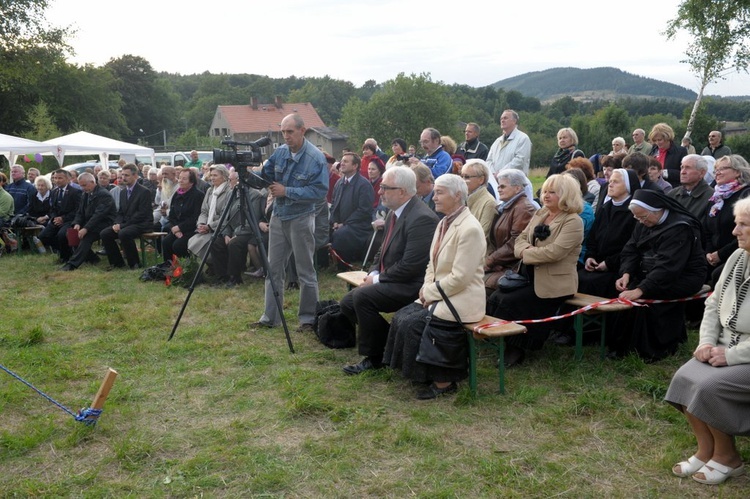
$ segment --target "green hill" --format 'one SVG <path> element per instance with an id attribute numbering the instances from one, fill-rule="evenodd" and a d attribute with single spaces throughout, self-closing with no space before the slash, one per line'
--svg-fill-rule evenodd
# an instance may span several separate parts
<path id="1" fill-rule="evenodd" d="M 538 98 L 542 101 L 552 101 L 568 95 L 579 101 L 591 101 L 599 99 L 610 100 L 623 97 L 644 98 L 664 98 L 688 101 L 694 101 L 697 93 L 684 87 L 669 83 L 628 73 L 617 68 L 607 67 L 584 69 L 567 67 L 527 73 L 495 82 L 492 87 L 519 91 L 524 95 Z"/>

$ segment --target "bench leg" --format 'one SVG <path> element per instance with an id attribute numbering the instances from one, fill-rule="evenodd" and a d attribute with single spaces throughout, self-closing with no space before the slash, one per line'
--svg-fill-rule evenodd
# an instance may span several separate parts
<path id="1" fill-rule="evenodd" d="M 504 376 L 505 372 L 504 358 L 505 344 L 504 337 L 499 337 L 497 345 L 498 361 L 499 383 L 499 388 L 500 394 L 505 394 Z"/>
<path id="2" fill-rule="evenodd" d="M 575 339 L 575 360 L 580 361 L 582 360 L 582 346 L 583 324 L 583 314 L 579 314 L 574 316 L 574 328 L 576 336 Z"/>
<path id="3" fill-rule="evenodd" d="M 602 315 L 599 319 L 601 327 L 600 342 L 600 360 L 604 360 L 606 356 L 606 347 L 605 343 L 606 337 L 606 315 Z"/>
<path id="4" fill-rule="evenodd" d="M 143 269 L 147 268 L 146 261 L 146 244 L 145 240 L 142 236 L 140 239 L 141 265 Z"/>
<path id="5" fill-rule="evenodd" d="M 470 362 L 469 371 L 469 377 L 470 389 L 472 397 L 477 397 L 477 364 L 478 360 L 477 349 L 477 342 L 474 338 L 472 332 L 468 333 L 469 349 L 469 358 Z"/>

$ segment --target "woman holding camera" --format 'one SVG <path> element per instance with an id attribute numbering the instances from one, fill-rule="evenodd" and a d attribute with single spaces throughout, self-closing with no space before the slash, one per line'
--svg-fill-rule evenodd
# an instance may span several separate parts
<path id="1" fill-rule="evenodd" d="M 544 183 L 541 190 L 542 208 L 536 212 L 529 223 L 516 240 L 514 251 L 516 257 L 520 259 L 529 279 L 529 285 L 504 291 L 501 284 L 487 301 L 487 314 L 506 320 L 540 319 L 554 315 L 562 303 L 576 292 L 578 283 L 576 265 L 581 249 L 583 237 L 583 223 L 579 215 L 583 209 L 583 201 L 579 184 L 571 175 L 552 175 Z M 508 338 L 505 353 L 505 365 L 509 367 L 521 363 L 525 357 L 525 349 L 540 349 L 549 334 L 549 328 L 543 324 L 527 324 L 528 334 Z"/>

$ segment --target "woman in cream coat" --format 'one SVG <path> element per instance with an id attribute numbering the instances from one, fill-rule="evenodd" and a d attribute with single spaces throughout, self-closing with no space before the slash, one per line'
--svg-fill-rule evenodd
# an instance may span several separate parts
<path id="1" fill-rule="evenodd" d="M 544 183 L 541 190 L 542 208 L 535 213 L 528 225 L 516 240 L 514 251 L 516 257 L 521 259 L 531 284 L 523 288 L 506 291 L 498 288 L 487 301 L 487 314 L 505 320 L 540 319 L 554 315 L 562 303 L 576 292 L 578 283 L 576 265 L 583 239 L 583 224 L 578 214 L 583 210 L 583 201 L 579 184 L 571 175 L 552 175 Z M 539 349 L 550 334 L 547 324 L 527 324 L 528 334 L 508 338 L 505 359 L 506 367 L 521 363 L 525 356 L 524 348 Z"/>
<path id="2" fill-rule="evenodd" d="M 220 219 L 231 195 L 231 187 L 229 181 L 229 172 L 223 164 L 214 164 L 209 169 L 209 178 L 211 186 L 207 191 L 202 203 L 201 212 L 197 224 L 196 233 L 189 239 L 188 250 L 198 258 L 202 259 L 208 248 L 213 232 L 217 230 Z"/>
<path id="3" fill-rule="evenodd" d="M 486 249 L 485 235 L 481 225 L 466 207 L 468 189 L 464 180 L 453 174 L 444 174 L 436 179 L 433 198 L 436 210 L 445 215 L 437 227 L 430 249 L 430 257 L 423 286 L 420 291 L 418 301 L 399 310 L 393 318 L 384 357 L 384 363 L 401 370 L 403 376 L 419 383 L 432 382 L 427 388 L 416 393 L 419 399 L 431 399 L 457 390 L 457 382 L 467 377 L 466 365 L 443 367 L 423 363 L 416 360 L 428 310 L 434 305 L 432 324 L 456 329 L 458 339 L 466 342 L 466 332 L 459 326 L 437 287 L 438 282 L 455 309 L 462 323 L 478 322 L 485 314 L 484 303 L 483 266 Z M 458 350 L 466 351 L 464 342 Z"/>
<path id="4" fill-rule="evenodd" d="M 712 295 L 706 300 L 699 341 L 692 358 L 675 373 L 664 399 L 684 413 L 697 440 L 697 449 L 695 454 L 671 468 L 674 474 L 681 477 L 690 477 L 701 483 L 715 485 L 744 472 L 744 465 L 735 444 L 735 435 L 750 436 L 750 323 L 750 300 L 747 295 L 750 284 L 750 197 L 737 202 L 734 206 L 735 226 L 733 233 L 737 239 L 739 248 L 729 256 Z"/>

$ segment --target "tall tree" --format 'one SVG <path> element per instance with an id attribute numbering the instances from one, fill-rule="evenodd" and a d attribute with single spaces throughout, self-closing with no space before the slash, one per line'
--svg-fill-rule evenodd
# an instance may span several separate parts
<path id="1" fill-rule="evenodd" d="M 384 83 L 383 88 L 375 92 L 367 103 L 353 97 L 342 111 L 340 128 L 350 134 L 349 144 L 359 146 L 368 137 L 374 137 L 385 150 L 393 139 L 399 137 L 410 143 L 417 143 L 422 130 L 428 127 L 438 128 L 444 135 L 454 132 L 457 113 L 455 107 L 448 97 L 444 85 L 433 82 L 428 74 L 406 76 L 401 72 L 395 79 Z"/>
<path id="2" fill-rule="evenodd" d="M 64 40 L 70 31 L 49 26 L 43 14 L 48 5 L 48 0 L 2 0 L 0 4 L 0 132 L 20 135 L 28 130 L 28 123 L 25 117 L 39 103 L 38 89 L 49 81 L 49 72 L 55 65 L 64 64 L 64 56 L 71 50 Z"/>
<path id="3" fill-rule="evenodd" d="M 747 40 L 750 33 L 750 0 L 684 0 L 678 7 L 677 16 L 668 22 L 665 33 L 668 39 L 673 39 L 681 31 L 686 31 L 692 40 L 685 51 L 687 59 L 681 62 L 687 62 L 699 80 L 699 91 L 684 135 L 690 137 L 694 123 L 706 86 L 711 83 L 724 78 L 731 71 L 746 71 L 750 62 L 750 49 L 747 45 Z"/>

